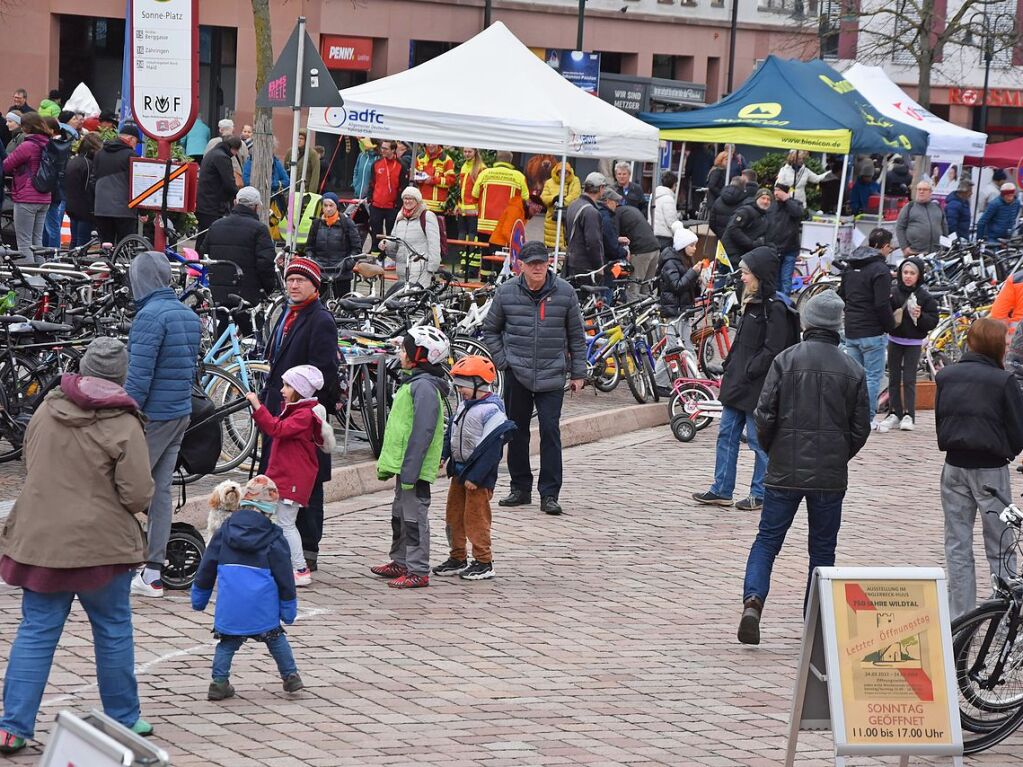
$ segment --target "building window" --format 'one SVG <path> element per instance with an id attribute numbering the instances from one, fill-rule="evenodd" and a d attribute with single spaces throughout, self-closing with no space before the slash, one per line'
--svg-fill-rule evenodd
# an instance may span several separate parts
<path id="1" fill-rule="evenodd" d="M 410 48 L 409 59 L 409 68 L 412 68 L 432 59 L 456 47 L 458 43 L 447 42 L 411 40 L 409 44 Z"/>
<path id="2" fill-rule="evenodd" d="M 840 26 L 841 20 L 841 0 L 822 0 L 820 5 L 819 38 L 821 54 L 824 59 L 837 59 L 839 52 Z"/>
<path id="3" fill-rule="evenodd" d="M 614 52 L 600 51 L 600 72 L 611 74 L 622 74 L 623 54 L 620 52 Z"/>
<path id="4" fill-rule="evenodd" d="M 652 76 L 666 79 L 686 81 L 692 81 L 694 73 L 694 56 L 680 56 L 664 54 L 653 54 Z"/>

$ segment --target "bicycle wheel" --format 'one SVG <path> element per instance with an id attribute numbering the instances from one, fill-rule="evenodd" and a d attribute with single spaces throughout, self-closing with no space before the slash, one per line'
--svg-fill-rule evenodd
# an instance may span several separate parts
<path id="1" fill-rule="evenodd" d="M 718 378 L 724 374 L 724 360 L 728 355 L 735 338 L 736 332 L 735 328 L 729 325 L 718 328 L 712 333 L 708 334 L 701 340 L 699 348 L 699 363 L 702 369 L 708 377 Z"/>
<path id="2" fill-rule="evenodd" d="M 998 744 L 1018 729 L 1023 720 L 1023 637 L 1018 634 L 1012 645 L 1007 647 L 1007 623 L 1010 607 L 1008 600 L 998 600 L 985 604 L 955 621 L 953 625 L 953 655 L 959 698 L 959 706 L 963 730 L 978 737 L 964 737 L 964 752 L 968 754 L 980 752 Z M 1000 673 L 995 678 L 995 666 L 1004 653 L 1005 660 Z"/>
<path id="3" fill-rule="evenodd" d="M 660 396 L 656 382 L 652 365 L 647 351 L 647 347 L 643 346 L 642 348 L 638 348 L 640 372 L 646 380 L 652 401 L 656 403 L 660 401 Z"/>
<path id="4" fill-rule="evenodd" d="M 632 344 L 628 344 L 623 353 L 618 356 L 623 368 L 623 374 L 627 384 L 635 400 L 640 404 L 645 404 L 649 401 L 651 393 L 651 387 L 640 365 L 635 358 L 635 349 Z"/>
<path id="5" fill-rule="evenodd" d="M 379 457 L 382 445 L 383 431 L 379 428 L 378 411 L 384 405 L 378 401 L 376 383 L 375 378 L 370 373 L 370 364 L 359 365 L 356 375 L 357 384 L 360 388 L 360 405 L 368 443 L 375 458 Z"/>
<path id="6" fill-rule="evenodd" d="M 465 336 L 456 336 L 451 342 L 451 356 L 455 362 L 465 356 L 481 356 L 493 361 L 492 355 L 484 343 L 476 339 Z M 505 372 L 497 369 L 495 381 L 491 388 L 494 393 L 503 397 Z"/>
<path id="7" fill-rule="evenodd" d="M 590 366 L 591 371 L 590 377 L 596 390 L 601 392 L 608 393 L 614 391 L 621 381 L 622 365 L 617 352 L 613 352 L 612 354 L 602 359 L 598 359 L 594 366 Z"/>
<path id="8" fill-rule="evenodd" d="M 217 474 L 237 468 L 251 455 L 258 439 L 259 432 L 247 407 L 223 416 L 221 420 L 222 443 L 221 454 L 213 473 Z M 239 379 L 222 369 L 213 366 L 203 365 L 200 374 L 203 389 L 215 407 L 219 409 L 244 399 L 248 390 Z"/>
<path id="9" fill-rule="evenodd" d="M 801 311 L 806 302 L 812 298 L 823 293 L 823 292 L 837 289 L 839 282 L 822 281 L 810 285 L 798 294 L 796 301 L 796 310 Z"/>
<path id="10" fill-rule="evenodd" d="M 679 386 L 669 400 L 668 406 L 669 412 L 669 420 L 681 415 L 691 417 L 699 410 L 701 403 L 716 400 L 715 396 L 709 387 L 698 383 L 686 383 Z M 693 421 L 698 431 L 703 429 L 710 425 L 712 417 L 705 415 L 699 415 Z"/>
<path id="11" fill-rule="evenodd" d="M 125 265 L 129 265 L 135 256 L 143 252 L 153 250 L 153 246 L 147 238 L 137 235 L 129 235 L 123 238 L 118 242 L 113 250 L 111 257 L 112 262 Z"/>
<path id="12" fill-rule="evenodd" d="M 12 411 L 9 402 L 18 400 L 10 399 L 7 392 L 7 386 L 0 386 L 0 464 L 19 458 L 22 453 L 24 435 L 27 424 L 27 419 L 23 419 L 17 407 Z"/>

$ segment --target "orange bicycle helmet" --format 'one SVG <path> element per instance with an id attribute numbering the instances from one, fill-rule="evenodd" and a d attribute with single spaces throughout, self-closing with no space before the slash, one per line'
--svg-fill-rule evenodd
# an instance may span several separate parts
<path id="1" fill-rule="evenodd" d="M 491 360 L 481 356 L 467 355 L 457 360 L 450 370 L 452 378 L 480 378 L 487 384 L 492 384 L 496 378 L 496 370 Z"/>

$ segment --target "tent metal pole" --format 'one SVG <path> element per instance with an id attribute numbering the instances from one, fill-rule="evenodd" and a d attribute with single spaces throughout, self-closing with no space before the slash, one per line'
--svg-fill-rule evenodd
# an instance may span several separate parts
<path id="1" fill-rule="evenodd" d="M 886 186 L 886 180 L 888 164 L 887 160 L 884 160 L 882 166 L 881 172 L 880 195 L 880 199 L 878 211 L 879 224 L 883 220 L 884 202 Z"/>
<path id="2" fill-rule="evenodd" d="M 559 191 L 558 201 L 554 259 L 554 273 L 558 275 L 559 269 L 559 261 L 563 215 L 563 206 L 565 186 L 565 180 L 567 160 L 567 152 L 562 155 L 561 163 Z"/>
<path id="3" fill-rule="evenodd" d="M 686 146 L 686 142 L 683 140 L 681 147 L 680 156 L 675 191 L 675 200 L 676 210 L 678 207 L 678 199 L 681 190 L 685 156 Z"/>
<path id="4" fill-rule="evenodd" d="M 288 203 L 288 213 L 289 229 L 288 244 L 292 254 L 294 251 L 298 226 L 296 196 L 298 137 L 301 115 L 302 84 L 303 86 L 302 67 L 304 56 L 304 47 L 306 19 L 302 15 L 298 20 L 298 44 L 296 68 L 295 96 L 293 104 L 293 132 L 290 157 L 290 181 Z M 305 152 L 309 151 L 308 141 Z"/>
<path id="5" fill-rule="evenodd" d="M 727 144 L 726 174 L 725 185 L 727 185 L 730 181 L 730 174 L 731 164 L 733 152 L 733 144 Z"/>
<path id="6" fill-rule="evenodd" d="M 985 166 L 982 163 L 978 168 L 977 178 L 975 185 L 974 203 L 972 213 L 971 227 L 975 230 L 979 215 L 979 202 L 981 190 L 981 183 Z M 971 180 L 972 178 L 972 167 L 971 169 Z"/>
<path id="7" fill-rule="evenodd" d="M 841 213 L 843 206 L 849 161 L 849 154 L 845 154 L 842 173 L 840 184 L 838 200 L 835 216 L 835 223 L 833 233 L 833 240 L 831 249 L 833 262 L 838 256 L 837 245 L 839 230 L 841 223 Z"/>

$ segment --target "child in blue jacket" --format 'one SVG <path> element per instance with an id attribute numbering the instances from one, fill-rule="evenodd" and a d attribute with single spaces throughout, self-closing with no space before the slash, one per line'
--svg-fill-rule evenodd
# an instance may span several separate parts
<path id="1" fill-rule="evenodd" d="M 440 576 L 458 575 L 464 580 L 486 580 L 494 577 L 491 543 L 491 500 L 505 443 L 516 426 L 507 418 L 503 401 L 489 389 L 497 376 L 491 360 L 478 356 L 467 356 L 458 360 L 451 369 L 453 383 L 462 398 L 445 435 L 442 457 L 446 462 L 447 474 L 451 479 L 446 508 L 446 519 L 451 558 L 433 569 L 434 574 Z M 466 538 L 472 545 L 473 563 L 467 561 Z"/>
<path id="2" fill-rule="evenodd" d="M 286 693 L 303 689 L 291 648 L 281 623 L 293 624 L 297 611 L 296 589 L 289 548 L 281 529 L 271 521 L 279 500 L 276 484 L 264 475 L 258 475 L 247 483 L 239 509 L 228 518 L 213 536 L 202 560 L 191 592 L 193 609 L 203 611 L 208 603 L 215 583 L 219 580 L 218 596 L 215 609 L 214 634 L 219 640 L 214 656 L 208 699 L 217 701 L 232 697 L 235 691 L 229 680 L 233 656 L 247 639 L 255 639 L 265 643 L 276 661 Z"/>

